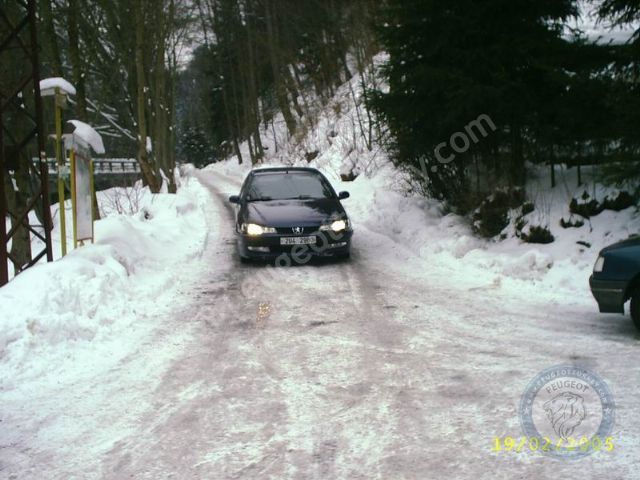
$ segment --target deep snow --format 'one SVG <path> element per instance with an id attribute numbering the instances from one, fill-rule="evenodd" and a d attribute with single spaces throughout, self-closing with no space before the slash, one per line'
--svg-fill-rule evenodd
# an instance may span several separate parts
<path id="1" fill-rule="evenodd" d="M 99 305 L 113 310 L 112 326 L 100 324 L 92 336 L 53 343 L 48 335 L 32 337 L 27 328 L 14 348 L 25 356 L 4 358 L 3 371 L 15 378 L 0 391 L 2 407 L 0 473 L 28 479 L 55 478 L 317 478 L 551 478 L 638 478 L 634 465 L 640 429 L 636 384 L 640 374 L 637 334 L 627 318 L 599 316 L 580 278 L 572 284 L 573 296 L 544 288 L 549 271 L 536 281 L 465 263 L 465 255 L 458 258 L 447 250 L 423 253 L 410 242 L 397 242 L 403 231 L 382 231 L 376 208 L 410 216 L 397 222 L 406 227 L 409 218 L 426 218 L 434 231 L 463 228 L 460 219 L 438 215 L 401 196 L 375 199 L 367 187 L 351 184 L 352 198 L 344 202 L 357 228 L 352 262 L 276 269 L 262 266 L 241 266 L 234 256 L 231 210 L 223 197 L 238 190 L 242 176 L 232 163 L 193 173 L 179 197 L 189 196 L 185 215 L 182 201 L 162 205 L 149 220 L 117 216 L 114 239 L 125 244 L 118 249 L 106 245 L 87 246 L 64 260 L 23 273 L 11 286 L 65 265 L 76 274 L 75 261 L 98 256 L 106 248 L 126 252 L 135 268 L 126 276 L 126 262 L 91 262 L 89 272 L 121 271 L 96 290 L 119 292 Z M 562 462 L 533 454 L 491 453 L 494 436 L 520 436 L 516 406 L 528 381 L 539 371 L 553 364 L 578 362 L 598 372 L 608 383 L 618 404 L 614 453 L 592 455 L 579 462 Z M 190 248 L 182 248 L 174 228 L 164 234 L 164 246 L 183 261 L 169 264 L 148 241 L 164 229 L 144 227 L 155 219 L 174 224 L 184 215 L 191 220 L 180 225 L 183 233 L 209 235 Z M 80 281 L 75 288 L 92 293 L 91 282 Z M 15 317 L 30 311 L 25 298 Z M 47 318 L 62 321 L 62 307 Z M 491 243 L 475 253 L 490 256 Z M 75 306 L 83 295 L 65 297 Z M 127 242 L 142 243 L 142 249 L 129 247 Z M 202 198 L 204 184 L 213 194 Z M 97 317 L 86 311 L 85 323 Z"/>
<path id="2" fill-rule="evenodd" d="M 311 165 L 322 169 L 338 190 L 349 190 L 353 196 L 344 203 L 355 227 L 353 261 L 279 269 L 240 265 L 233 252 L 232 210 L 225 197 L 236 192 L 250 166 L 230 160 L 199 171 L 186 169 L 177 196 L 136 191 L 102 193 L 99 200 L 109 216 L 97 223 L 97 243 L 73 252 L 63 260 L 31 269 L 0 290 L 0 406 L 0 476 L 19 479 L 67 478 L 378 478 L 382 479 L 463 478 L 640 478 L 636 466 L 640 435 L 640 406 L 636 400 L 640 368 L 639 336 L 627 317 L 600 315 L 586 283 L 599 247 L 637 232 L 640 222 L 637 211 L 604 212 L 579 229 L 560 229 L 559 218 L 568 218 L 568 199 L 582 193 L 571 171 L 559 170 L 559 186 L 552 190 L 543 170 L 531 179 L 539 209 L 530 214 L 530 223 L 548 223 L 557 241 L 550 245 L 528 245 L 509 234 L 506 241 L 484 241 L 473 236 L 467 220 L 445 212 L 439 203 L 405 193 L 406 179 L 393 168 L 378 145 L 369 150 L 354 132 L 358 117 L 349 88 L 345 85 L 298 142 L 289 142 L 279 118 L 275 141 L 265 132 L 269 155 L 264 164 L 307 164 L 304 153 L 319 151 Z M 614 453 L 593 455 L 578 462 L 561 462 L 533 454 L 490 453 L 494 436 L 521 436 L 516 407 L 528 382 L 539 371 L 559 363 L 579 363 L 599 373 L 614 391 L 617 407 Z M 353 170 L 360 174 L 354 182 L 340 182 L 340 174 Z M 590 248 L 576 244 L 588 240 Z"/>
<path id="3" fill-rule="evenodd" d="M 49 386 L 53 382 L 63 384 L 67 381 L 75 382 L 87 371 L 93 375 L 111 366 L 136 349 L 152 323 L 140 321 L 140 316 L 153 316 L 176 301 L 176 276 L 184 265 L 202 253 L 207 239 L 203 209 L 210 199 L 198 182 L 184 179 L 179 195 L 158 194 L 152 196 L 145 188 L 135 206 L 140 210 L 134 215 L 113 213 L 96 223 L 96 243 L 71 251 L 65 258 L 52 263 L 41 264 L 21 274 L 0 290 L 0 310 L 2 314 L 0 333 L 0 392 L 4 397 L 23 398 L 26 391 Z M 113 193 L 107 191 L 99 195 L 102 204 Z M 59 238 L 57 222 L 53 234 L 55 239 Z M 56 253 L 59 257 L 59 241 L 55 241 Z"/>

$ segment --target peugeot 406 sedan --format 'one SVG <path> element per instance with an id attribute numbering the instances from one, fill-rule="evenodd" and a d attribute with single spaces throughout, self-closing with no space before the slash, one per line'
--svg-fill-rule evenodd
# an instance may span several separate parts
<path id="1" fill-rule="evenodd" d="M 229 197 L 230 202 L 237 205 L 236 228 L 237 248 L 241 261 L 253 259 L 275 260 L 284 264 L 306 263 L 312 256 L 349 258 L 353 231 L 348 217 L 340 201 L 349 197 L 349 192 L 336 193 L 326 177 L 316 169 L 296 167 L 258 168 L 250 172 L 244 182 L 239 194 Z"/>
<path id="2" fill-rule="evenodd" d="M 590 286 L 593 294 L 599 306 L 600 311 L 604 313 L 624 313 L 624 305 L 631 298 L 631 315 L 636 327 L 640 328 L 640 237 L 634 237 L 610 246 L 601 251 L 594 267 L 593 274 L 590 279 Z"/>

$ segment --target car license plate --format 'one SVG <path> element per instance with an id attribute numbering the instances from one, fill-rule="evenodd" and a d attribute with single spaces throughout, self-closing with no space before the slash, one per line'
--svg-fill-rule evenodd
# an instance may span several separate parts
<path id="1" fill-rule="evenodd" d="M 279 240 L 281 245 L 316 245 L 316 236 L 309 236 L 307 237 L 283 237 Z"/>

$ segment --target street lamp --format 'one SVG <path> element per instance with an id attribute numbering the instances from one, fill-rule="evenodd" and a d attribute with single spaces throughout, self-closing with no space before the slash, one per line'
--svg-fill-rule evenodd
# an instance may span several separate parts
<path id="1" fill-rule="evenodd" d="M 62 109 L 66 108 L 67 104 L 68 95 L 75 95 L 76 91 L 72 84 L 63 78 L 59 77 L 52 77 L 40 81 L 41 96 L 53 96 L 55 109 L 55 128 L 56 132 L 55 141 L 55 151 L 57 167 L 57 184 L 59 203 L 61 238 L 61 255 L 65 256 L 67 252 L 66 235 L 65 194 L 64 185 L 64 178 L 69 177 L 69 170 L 66 165 L 65 158 L 62 147 Z"/>

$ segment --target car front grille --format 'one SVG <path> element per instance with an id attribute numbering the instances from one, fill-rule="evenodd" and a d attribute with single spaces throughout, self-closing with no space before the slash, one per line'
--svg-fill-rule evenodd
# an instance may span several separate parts
<path id="1" fill-rule="evenodd" d="M 276 228 L 277 234 L 290 235 L 309 235 L 318 231 L 320 226 L 307 226 L 305 227 L 296 227 Z"/>

